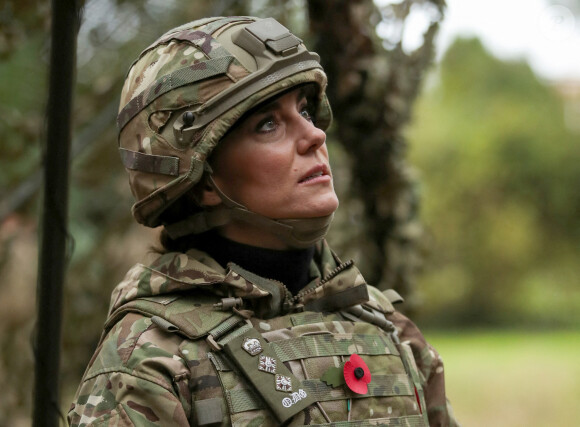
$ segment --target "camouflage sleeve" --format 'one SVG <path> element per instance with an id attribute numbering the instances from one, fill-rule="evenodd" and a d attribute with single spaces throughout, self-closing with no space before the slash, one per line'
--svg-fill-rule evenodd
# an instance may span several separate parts
<path id="1" fill-rule="evenodd" d="M 400 341 L 403 342 L 407 341 L 411 347 L 415 361 L 419 370 L 423 384 L 428 414 L 430 427 L 455 427 L 459 425 L 453 414 L 450 404 L 446 397 L 443 361 L 435 349 L 427 342 L 418 328 L 412 321 L 400 313 L 396 312 L 390 316 L 390 320 L 395 324 L 398 330 Z"/>
<path id="2" fill-rule="evenodd" d="M 163 332 L 152 324 L 150 319 L 133 314 L 129 314 L 110 331 L 97 350 L 88 367 L 68 415 L 69 425 L 75 426 L 189 426 L 190 405 L 191 401 L 187 385 L 188 372 L 184 363 L 178 355 L 180 338 Z"/>

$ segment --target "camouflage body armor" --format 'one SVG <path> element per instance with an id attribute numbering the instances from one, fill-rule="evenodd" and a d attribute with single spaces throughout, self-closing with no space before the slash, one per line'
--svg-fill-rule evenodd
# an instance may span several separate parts
<path id="1" fill-rule="evenodd" d="M 442 362 L 412 323 L 394 309 L 388 297 L 366 283 L 352 262 L 342 263 L 322 241 L 311 267 L 312 282 L 293 298 L 281 283 L 259 277 L 231 263 L 225 270 L 204 253 L 196 250 L 165 254 L 150 266 L 136 265 L 113 293 L 111 311 L 102 340 L 88 368 L 68 417 L 72 425 L 234 425 L 238 426 L 321 425 L 338 422 L 345 425 L 396 425 L 407 426 L 452 425 L 445 399 Z M 326 372 L 343 364 L 353 353 L 363 358 L 372 377 L 366 394 L 356 394 L 345 385 L 336 385 L 324 378 Z"/>

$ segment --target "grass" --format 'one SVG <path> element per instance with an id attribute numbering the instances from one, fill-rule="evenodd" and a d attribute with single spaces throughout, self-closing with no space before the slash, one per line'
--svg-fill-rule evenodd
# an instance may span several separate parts
<path id="1" fill-rule="evenodd" d="M 508 427 L 580 426 L 580 336 L 580 332 L 475 332 L 434 332 L 425 334 L 427 338 L 439 351 L 445 363 L 447 391 L 457 418 L 463 426 L 472 427 L 483 426 Z"/>

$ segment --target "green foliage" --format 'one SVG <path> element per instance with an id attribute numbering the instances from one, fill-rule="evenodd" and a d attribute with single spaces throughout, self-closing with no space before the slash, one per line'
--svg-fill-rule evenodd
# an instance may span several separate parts
<path id="1" fill-rule="evenodd" d="M 478 40 L 458 40 L 449 49 L 441 64 L 436 86 L 422 97 L 415 111 L 415 121 L 409 132 L 411 159 L 423 173 L 424 219 L 433 234 L 431 265 L 422 280 L 426 309 L 426 322 L 497 324 L 530 323 L 576 324 L 580 323 L 580 293 L 576 288 L 579 270 L 572 255 L 578 248 L 580 199 L 576 188 L 580 178 L 577 160 L 580 156 L 577 136 L 565 127 L 562 101 L 552 87 L 540 82 L 526 63 L 500 61 L 486 52 Z M 447 316 L 440 317 L 442 307 Z"/>
<path id="2" fill-rule="evenodd" d="M 0 189 L 4 191 L 34 171 L 39 162 L 39 149 L 40 133 L 42 128 L 45 98 L 46 63 L 42 60 L 43 44 L 43 38 L 37 35 L 26 40 L 22 43 L 17 51 L 10 55 L 9 61 L 0 61 L 0 141 L 0 157 L 4 160 L 0 169 Z"/>

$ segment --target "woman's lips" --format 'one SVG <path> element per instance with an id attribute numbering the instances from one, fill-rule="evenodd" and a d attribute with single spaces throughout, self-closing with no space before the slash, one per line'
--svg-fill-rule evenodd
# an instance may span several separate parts
<path id="1" fill-rule="evenodd" d="M 329 168 L 325 165 L 318 165 L 311 169 L 301 178 L 299 182 L 300 184 L 310 182 L 315 182 L 326 181 L 331 178 L 329 174 Z"/>

